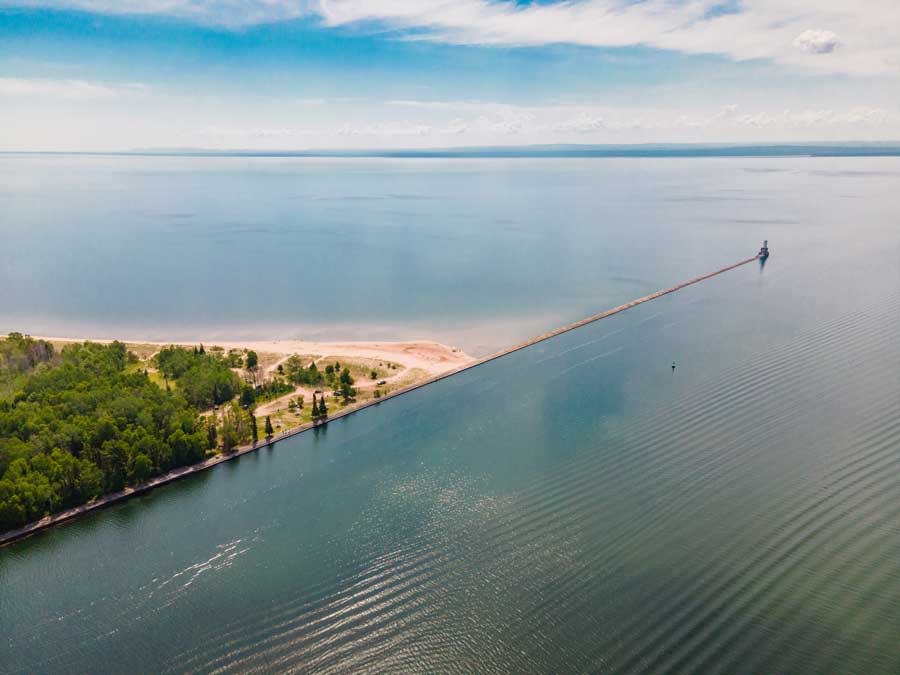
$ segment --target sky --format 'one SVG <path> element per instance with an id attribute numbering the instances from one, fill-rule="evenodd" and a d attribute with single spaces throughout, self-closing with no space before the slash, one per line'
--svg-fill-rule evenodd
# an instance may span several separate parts
<path id="1" fill-rule="evenodd" d="M 177 148 L 293 150 L 414 148 L 553 143 L 900 141 L 900 0 L 189 0 L 0 0 L 0 149 L 90 151 Z"/>

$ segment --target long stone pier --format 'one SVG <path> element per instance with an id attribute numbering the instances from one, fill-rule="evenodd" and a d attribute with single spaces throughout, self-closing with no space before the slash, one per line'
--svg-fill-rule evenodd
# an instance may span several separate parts
<path id="1" fill-rule="evenodd" d="M 122 491 L 106 495 L 92 502 L 51 515 L 23 527 L 0 534 L 0 548 L 45 529 L 143 493 L 189 475 L 197 473 L 264 447 L 372 406 L 380 405 L 390 399 L 400 396 L 523 349 L 669 294 L 759 260 L 757 255 L 712 272 L 642 297 L 545 333 L 487 356 L 455 369 L 386 394 L 381 398 L 350 406 L 330 415 L 327 420 L 316 423 L 307 423 L 253 444 L 240 447 L 229 453 L 222 453 L 197 464 L 172 470 L 137 486 L 126 488 Z"/>

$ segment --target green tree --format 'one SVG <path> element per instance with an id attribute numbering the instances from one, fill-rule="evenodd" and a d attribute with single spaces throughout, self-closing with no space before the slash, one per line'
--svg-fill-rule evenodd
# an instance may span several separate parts
<path id="1" fill-rule="evenodd" d="M 251 350 L 247 352 L 245 361 L 246 363 L 246 369 L 250 371 L 254 371 L 257 369 L 259 361 L 258 359 L 258 355 L 255 351 Z"/>
<path id="2" fill-rule="evenodd" d="M 228 366 L 223 360 L 216 358 L 205 358 L 198 361 L 177 380 L 179 389 L 191 404 L 201 408 L 208 408 L 231 400 L 240 390 L 241 384 L 240 379 Z"/>
<path id="3" fill-rule="evenodd" d="M 253 387 L 248 385 L 244 385 L 241 390 L 240 401 L 241 405 L 248 407 L 253 405 L 256 401 L 256 393 Z"/>
<path id="4" fill-rule="evenodd" d="M 266 415 L 265 424 L 265 434 L 267 438 L 271 438 L 274 434 L 274 429 L 270 417 Z"/>
<path id="5" fill-rule="evenodd" d="M 357 390 L 344 381 L 341 385 L 340 392 L 345 402 L 349 399 L 355 397 L 357 392 Z"/>
<path id="6" fill-rule="evenodd" d="M 328 414 L 328 410 L 324 395 L 320 398 L 319 409 L 319 414 L 320 418 L 327 418 Z"/>
<path id="7" fill-rule="evenodd" d="M 161 349 L 154 359 L 158 369 L 167 379 L 177 379 L 194 366 L 199 357 L 195 348 L 193 353 L 180 346 L 170 345 Z"/>
<path id="8" fill-rule="evenodd" d="M 214 416 L 209 421 L 207 428 L 207 449 L 213 449 L 217 446 L 218 436 Z"/>
<path id="9" fill-rule="evenodd" d="M 118 341 L 105 346 L 89 342 L 67 345 L 59 354 L 32 340 L 14 337 L 13 341 L 0 339 L 0 530 L 21 525 L 50 511 L 71 507 L 167 470 L 202 460 L 211 439 L 216 439 L 215 421 L 204 423 L 180 386 L 170 393 L 156 385 L 142 369 L 132 369 L 136 358 Z M 158 367 L 181 379 L 190 371 L 219 373 L 224 365 L 220 356 L 178 347 L 164 347 L 156 357 Z M 15 379 L 15 391 L 4 390 L 3 383 Z"/>
<path id="10" fill-rule="evenodd" d="M 153 464 L 150 458 L 144 454 L 137 454 L 133 460 L 129 472 L 129 478 L 131 483 L 142 483 L 152 476 L 154 472 Z"/>
<path id="11" fill-rule="evenodd" d="M 313 420 L 317 420 L 320 416 L 320 410 L 315 392 L 313 395 L 311 416 Z"/>
<path id="12" fill-rule="evenodd" d="M 246 443 L 251 437 L 250 426 L 246 417 L 237 402 L 233 402 L 225 408 L 222 417 L 222 429 L 221 433 L 223 441 L 223 451 L 230 452 L 243 443 Z"/>
<path id="13" fill-rule="evenodd" d="M 249 411 L 250 422 L 252 441 L 254 445 L 258 442 L 258 427 L 256 419 L 253 413 Z"/>

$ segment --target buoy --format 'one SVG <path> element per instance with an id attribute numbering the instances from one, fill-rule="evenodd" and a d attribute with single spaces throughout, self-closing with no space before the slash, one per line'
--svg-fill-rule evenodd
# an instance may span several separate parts
<path id="1" fill-rule="evenodd" d="M 676 364 L 675 361 L 673 361 L 672 366 L 672 367 L 673 372 L 676 368 Z"/>

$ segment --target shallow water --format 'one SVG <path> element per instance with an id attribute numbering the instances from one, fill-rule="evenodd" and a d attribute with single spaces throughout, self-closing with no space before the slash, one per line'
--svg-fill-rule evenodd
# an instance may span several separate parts
<path id="1" fill-rule="evenodd" d="M 846 249 L 861 247 L 857 236 L 894 227 L 889 195 L 900 177 L 898 159 L 682 159 L 442 160 L 5 156 L 0 164 L 0 328 L 46 335 L 140 339 L 259 338 L 435 338 L 482 354 L 751 255 L 767 236 L 784 256 L 811 258 L 821 268 L 846 260 Z"/>
<path id="2" fill-rule="evenodd" d="M 0 551 L 0 672 L 262 670 L 480 672 L 896 672 L 900 667 L 900 479 L 900 256 L 900 160 L 753 160 L 450 162 L 412 173 L 409 162 L 351 162 L 329 170 L 394 175 L 409 171 L 436 194 L 462 175 L 479 174 L 493 196 L 464 199 L 457 208 L 480 217 L 480 230 L 446 219 L 447 245 L 411 274 L 430 280 L 422 285 L 397 283 L 396 294 L 421 304 L 423 324 L 450 283 L 435 258 L 456 256 L 463 279 L 485 279 L 475 292 L 460 285 L 470 304 L 445 315 L 475 328 L 447 327 L 488 346 L 491 320 L 516 334 L 559 315 L 573 319 L 747 256 L 768 236 L 774 253 L 764 270 L 749 266 L 570 333 L 118 506 Z M 539 243 L 502 253 L 517 240 L 491 230 L 489 213 L 515 210 Z M 459 262 L 476 239 L 507 261 L 519 256 L 526 290 L 513 284 L 510 266 Z M 49 204 L 43 211 L 16 194 L 13 208 L 82 240 Z M 52 306 L 66 295 L 60 291 L 34 312 L 65 322 Z M 178 309 L 160 306 L 159 326 L 178 324 Z M 278 160 L 271 172 L 317 171 Z M 352 320 L 351 300 L 334 312 L 336 323 Z M 496 194 L 498 183 L 521 196 L 510 205 Z M 271 281 L 257 272 L 245 283 L 258 291 Z M 124 250 L 137 245 L 119 232 L 109 235 Z M 40 239 L 31 229 L 15 234 L 17 242 Z M 343 205 L 363 221 L 371 208 Z M 123 277 L 126 290 L 151 282 Z M 386 239 L 392 252 L 407 238 Z M 625 228 L 627 200 L 635 212 Z M 360 280 L 376 268 L 360 266 Z"/>

